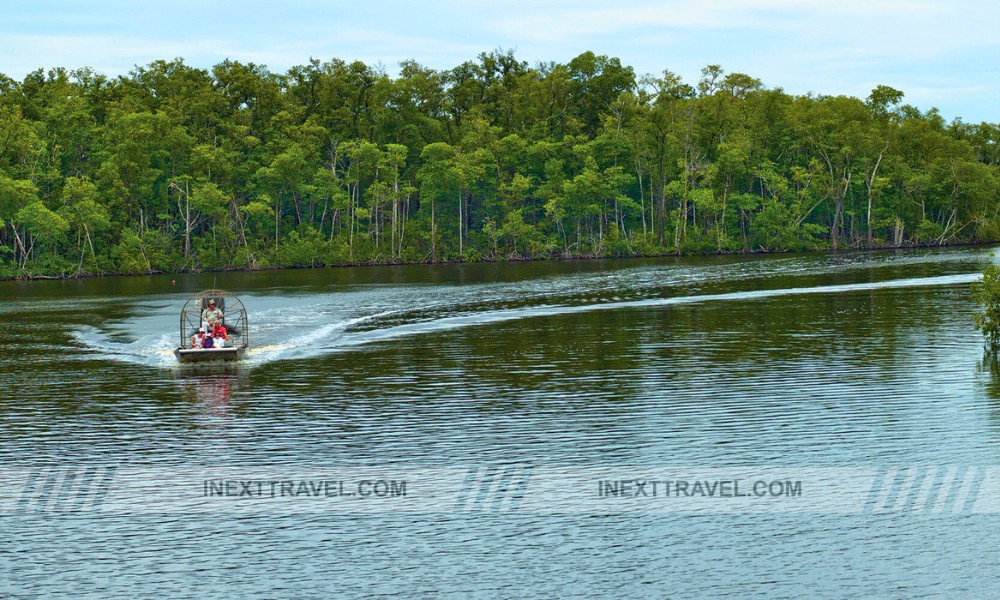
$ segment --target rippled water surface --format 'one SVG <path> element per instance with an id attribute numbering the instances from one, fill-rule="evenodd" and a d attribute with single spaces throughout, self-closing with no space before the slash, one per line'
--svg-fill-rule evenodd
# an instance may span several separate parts
<path id="1" fill-rule="evenodd" d="M 117 278 L 66 282 L 0 283 L 0 462 L 7 470 L 102 465 L 162 472 L 195 466 L 224 467 L 463 469 L 480 465 L 535 465 L 569 469 L 613 465 L 725 468 L 749 465 L 833 468 L 1000 464 L 1000 381 L 984 363 L 979 334 L 974 330 L 969 285 L 990 259 L 985 249 L 889 253 L 401 267 Z M 998 517 L 972 513 L 688 512 L 466 510 L 342 512 L 139 511 L 0 513 L 0 597 L 296 597 L 307 594 L 481 597 L 733 595 L 772 597 L 989 597 L 1000 587 Z M 179 308 L 191 293 L 215 286 L 236 292 L 250 312 L 252 347 L 245 365 L 228 371 L 179 369 L 173 359 Z"/>

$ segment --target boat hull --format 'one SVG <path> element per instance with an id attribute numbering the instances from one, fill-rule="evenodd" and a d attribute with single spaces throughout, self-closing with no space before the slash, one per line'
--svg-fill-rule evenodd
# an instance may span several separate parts
<path id="1" fill-rule="evenodd" d="M 203 349 L 181 348 L 175 349 L 174 353 L 179 362 L 183 364 L 214 363 L 234 362 L 242 360 L 246 352 L 246 346 L 237 348 L 221 348 Z"/>

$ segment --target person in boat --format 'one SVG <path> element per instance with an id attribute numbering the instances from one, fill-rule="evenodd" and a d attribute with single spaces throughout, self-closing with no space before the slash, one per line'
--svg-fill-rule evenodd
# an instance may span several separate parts
<path id="1" fill-rule="evenodd" d="M 206 334 L 203 339 L 202 344 L 202 349 L 209 349 L 213 348 L 215 343 L 212 335 Z"/>
<path id="2" fill-rule="evenodd" d="M 204 339 L 206 336 L 205 327 L 200 327 L 196 334 L 192 336 L 191 341 L 191 348 L 204 348 Z"/>
<path id="3" fill-rule="evenodd" d="M 232 345 L 225 328 L 220 325 L 213 331 L 213 339 L 212 348 L 224 348 L 231 347 Z"/>
<path id="4" fill-rule="evenodd" d="M 206 331 L 213 330 L 217 325 L 222 323 L 224 316 L 221 310 L 216 307 L 215 299 L 210 299 L 207 308 L 203 310 L 201 317 L 202 325 L 206 327 Z"/>

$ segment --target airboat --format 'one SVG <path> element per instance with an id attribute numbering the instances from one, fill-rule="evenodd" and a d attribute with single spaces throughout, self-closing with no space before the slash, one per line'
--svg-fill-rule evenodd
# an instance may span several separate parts
<path id="1" fill-rule="evenodd" d="M 249 331 L 247 313 L 243 303 L 234 295 L 223 290 L 212 289 L 202 291 L 192 296 L 185 304 L 181 311 L 180 320 L 180 346 L 173 352 L 181 364 L 205 363 L 228 363 L 242 360 L 249 345 Z M 221 347 L 205 348 L 193 347 L 192 338 L 198 333 L 199 328 L 207 325 L 202 319 L 205 312 L 213 304 L 222 314 L 221 322 L 227 332 L 229 340 L 227 344 Z"/>

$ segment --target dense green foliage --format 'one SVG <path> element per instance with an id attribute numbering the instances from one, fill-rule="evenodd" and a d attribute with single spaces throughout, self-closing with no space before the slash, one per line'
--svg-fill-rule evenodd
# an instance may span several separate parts
<path id="1" fill-rule="evenodd" d="M 924 113 L 901 102 L 903 93 L 882 85 L 865 98 L 790 95 L 743 74 L 707 67 L 694 87 L 670 73 L 639 78 L 617 59 L 586 52 L 566 64 L 529 65 L 499 50 L 443 72 L 404 62 L 396 79 L 366 64 L 313 60 L 279 75 L 253 64 L 226 61 L 208 71 L 187 66 L 182 60 L 158 61 L 112 80 L 89 69 L 36 71 L 20 82 L 0 77 L 0 277 L 400 262 L 710 252 L 741 252 L 950 243 L 1000 239 L 1000 128 L 991 124 L 946 123 L 934 110 Z"/>
<path id="2" fill-rule="evenodd" d="M 982 280 L 973 283 L 973 297 L 981 307 L 973 315 L 978 329 L 982 332 L 987 344 L 993 349 L 1000 347 L 1000 267 L 992 263 L 985 268 Z"/>

